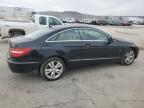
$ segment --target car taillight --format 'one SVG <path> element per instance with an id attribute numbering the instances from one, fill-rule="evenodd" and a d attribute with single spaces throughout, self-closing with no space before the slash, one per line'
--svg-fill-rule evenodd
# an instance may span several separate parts
<path id="1" fill-rule="evenodd" d="M 30 52 L 31 49 L 29 48 L 10 48 L 9 52 L 11 57 L 17 58 L 27 54 L 29 52 Z"/>

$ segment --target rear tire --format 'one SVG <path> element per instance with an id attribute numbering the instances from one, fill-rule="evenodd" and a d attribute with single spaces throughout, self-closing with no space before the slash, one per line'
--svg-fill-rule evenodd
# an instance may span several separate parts
<path id="1" fill-rule="evenodd" d="M 125 65 L 129 65 L 132 64 L 135 59 L 135 51 L 131 48 L 130 48 L 126 50 L 123 55 L 121 59 L 121 64 Z"/>
<path id="2" fill-rule="evenodd" d="M 11 33 L 11 37 L 15 37 L 22 36 L 24 34 L 21 32 L 16 31 L 18 32 L 13 32 Z"/>
<path id="3" fill-rule="evenodd" d="M 63 60 L 59 58 L 55 57 L 51 57 L 53 58 L 50 58 L 43 63 L 40 68 L 40 73 L 43 78 L 47 80 L 52 81 L 59 79 L 64 74 L 65 70 L 65 64 Z"/>

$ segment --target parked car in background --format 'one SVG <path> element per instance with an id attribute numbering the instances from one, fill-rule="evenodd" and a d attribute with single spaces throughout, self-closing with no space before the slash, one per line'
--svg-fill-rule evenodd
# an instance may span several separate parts
<path id="1" fill-rule="evenodd" d="M 107 21 L 105 20 L 93 20 L 91 23 L 91 24 L 96 25 L 107 25 Z"/>
<path id="2" fill-rule="evenodd" d="M 113 26 L 121 26 L 121 23 L 118 21 L 107 21 L 107 24 Z"/>
<path id="3" fill-rule="evenodd" d="M 107 21 L 107 25 L 116 26 L 131 26 L 132 24 L 132 22 L 130 21 Z"/>
<path id="4" fill-rule="evenodd" d="M 144 25 L 144 22 L 139 22 L 138 25 Z"/>
<path id="5" fill-rule="evenodd" d="M 96 20 L 92 20 L 91 24 L 94 25 L 96 25 L 97 21 Z"/>
<path id="6" fill-rule="evenodd" d="M 79 65 L 79 64 L 88 62 L 93 61 L 98 62 L 96 61 L 107 62 L 119 62 L 124 65 L 130 65 L 137 58 L 139 51 L 139 49 L 134 43 L 125 41 L 120 39 L 113 38 L 109 35 L 97 29 L 90 26 L 78 25 L 66 25 L 64 26 L 60 25 L 62 26 L 53 27 L 50 29 L 45 28 L 32 33 L 22 37 L 17 37 L 10 39 L 9 43 L 10 47 L 7 60 L 9 67 L 13 72 L 24 73 L 30 72 L 33 71 L 39 71 L 43 78 L 44 78 L 48 80 L 55 80 L 60 78 L 64 73 L 66 69 L 66 67 L 71 66 L 75 64 Z"/>
<path id="7" fill-rule="evenodd" d="M 83 21 L 83 24 L 91 24 L 92 20 L 90 19 L 83 19 L 82 23 Z"/>
<path id="8" fill-rule="evenodd" d="M 0 21 L 0 35 L 2 39 L 6 38 L 19 36 L 28 34 L 37 30 L 47 27 L 47 29 L 48 29 L 53 26 L 58 25 L 63 25 L 63 22 L 61 21 L 57 18 L 53 16 L 41 15 L 35 15 L 32 17 L 32 21 L 16 21 L 4 20 Z"/>
<path id="9" fill-rule="evenodd" d="M 130 21 L 124 21 L 126 22 L 121 22 L 121 26 L 131 26 L 132 24 L 132 22 Z"/>

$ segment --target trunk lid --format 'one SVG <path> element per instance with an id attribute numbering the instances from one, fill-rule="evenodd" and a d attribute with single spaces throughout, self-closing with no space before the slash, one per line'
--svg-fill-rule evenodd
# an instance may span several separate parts
<path id="1" fill-rule="evenodd" d="M 26 45 L 34 40 L 27 38 L 23 36 L 24 37 L 14 37 L 10 39 L 9 38 L 9 42 L 10 48 L 18 48 L 23 46 L 24 43 Z"/>

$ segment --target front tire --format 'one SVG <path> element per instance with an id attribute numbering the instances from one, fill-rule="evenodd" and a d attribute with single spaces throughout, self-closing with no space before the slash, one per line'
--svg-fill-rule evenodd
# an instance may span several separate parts
<path id="1" fill-rule="evenodd" d="M 47 80 L 52 81 L 59 79 L 64 74 L 65 70 L 65 64 L 63 60 L 59 58 L 55 57 L 51 57 L 53 58 L 50 58 L 43 63 L 40 68 L 40 72 L 43 78 Z"/>
<path id="2" fill-rule="evenodd" d="M 127 49 L 123 55 L 121 60 L 121 64 L 125 65 L 129 65 L 132 64 L 135 59 L 135 52 L 132 48 L 128 48 L 130 49 Z"/>

